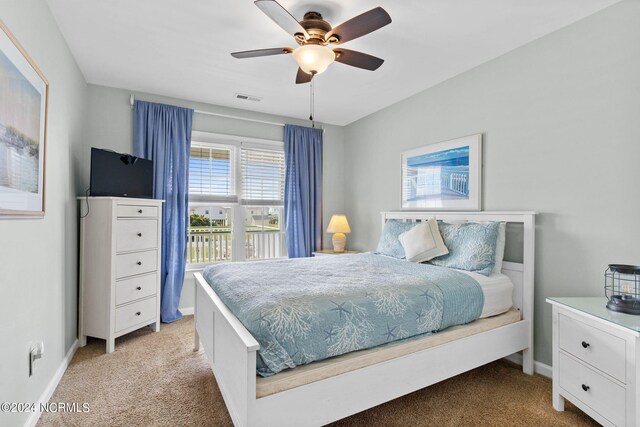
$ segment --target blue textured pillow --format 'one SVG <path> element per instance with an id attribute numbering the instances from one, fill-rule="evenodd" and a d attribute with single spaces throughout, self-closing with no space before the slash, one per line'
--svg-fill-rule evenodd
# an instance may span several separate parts
<path id="1" fill-rule="evenodd" d="M 445 244 L 449 250 L 449 254 L 435 258 L 430 261 L 434 265 L 476 272 L 486 276 L 490 275 L 495 264 L 495 256 L 500 224 L 499 222 L 485 223 L 469 223 L 453 224 L 438 222 L 439 229 Z"/>
<path id="2" fill-rule="evenodd" d="M 397 258 L 405 258 L 405 252 L 399 239 L 399 235 L 411 229 L 420 223 L 408 222 L 390 219 L 386 221 L 375 253 L 377 253 Z"/>

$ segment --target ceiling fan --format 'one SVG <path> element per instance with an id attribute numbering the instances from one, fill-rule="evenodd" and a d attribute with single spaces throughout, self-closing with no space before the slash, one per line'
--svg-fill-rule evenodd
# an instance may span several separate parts
<path id="1" fill-rule="evenodd" d="M 300 46 L 294 49 L 289 47 L 252 50 L 230 53 L 234 57 L 240 59 L 291 53 L 299 67 L 296 78 L 297 84 L 310 82 L 315 75 L 324 72 L 330 64 L 336 61 L 348 65 L 372 71 L 380 67 L 384 60 L 374 56 L 340 47 L 344 43 L 365 35 L 385 26 L 392 22 L 388 13 L 381 7 L 374 8 L 345 22 L 334 28 L 322 18 L 320 13 L 312 11 L 306 13 L 302 21 L 298 22 L 294 17 L 275 0 L 258 0 L 253 2 L 270 18 L 288 33 L 292 35 Z"/>

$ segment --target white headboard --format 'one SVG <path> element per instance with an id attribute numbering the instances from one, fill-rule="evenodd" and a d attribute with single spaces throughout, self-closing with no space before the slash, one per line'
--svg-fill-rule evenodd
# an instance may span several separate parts
<path id="1" fill-rule="evenodd" d="M 522 224 L 524 229 L 523 242 L 523 263 L 503 262 L 502 273 L 510 277 L 514 284 L 513 301 L 513 306 L 521 311 L 523 319 L 531 319 L 531 329 L 533 325 L 534 272 L 535 252 L 535 212 L 493 212 L 487 211 L 465 212 L 404 211 L 381 212 L 383 228 L 387 220 L 392 219 L 410 222 L 419 222 L 434 218 L 445 221 L 467 221 L 476 222 L 491 221 Z"/>

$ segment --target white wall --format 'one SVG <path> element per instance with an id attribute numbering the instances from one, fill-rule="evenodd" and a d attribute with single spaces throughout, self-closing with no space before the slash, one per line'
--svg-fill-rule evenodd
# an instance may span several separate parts
<path id="1" fill-rule="evenodd" d="M 404 150 L 480 132 L 484 133 L 484 181 L 483 210 L 533 210 L 539 212 L 537 229 L 535 315 L 535 359 L 551 364 L 551 309 L 543 300 L 549 296 L 603 295 L 603 273 L 608 263 L 640 263 L 638 182 L 640 178 L 640 0 L 627 0 L 412 97 L 349 125 L 345 130 L 345 196 L 346 210 L 353 232 L 349 237 L 351 245 L 360 249 L 373 249 L 379 236 L 379 211 L 400 209 L 400 153 Z"/>
<path id="2" fill-rule="evenodd" d="M 89 185 L 90 147 L 107 148 L 122 152 L 131 152 L 133 142 L 133 117 L 129 102 L 129 96 L 132 92 L 137 99 L 164 103 L 226 114 L 253 118 L 266 121 L 279 122 L 309 126 L 309 122 L 300 120 L 175 99 L 94 85 L 88 85 L 88 116 L 86 133 L 87 137 L 78 154 L 82 159 L 79 178 L 76 190 L 77 194 L 83 194 Z M 324 136 L 323 177 L 323 219 L 325 229 L 332 214 L 342 212 L 344 208 L 343 184 L 344 172 L 343 160 L 344 154 L 343 127 L 329 125 L 322 125 L 325 130 Z M 206 115 L 195 113 L 193 121 L 193 130 L 276 140 L 283 140 L 283 127 L 265 124 Z M 193 281 L 191 272 L 187 272 L 180 307 L 193 307 Z M 324 233 L 324 247 L 331 247 L 331 235 Z"/>
<path id="3" fill-rule="evenodd" d="M 74 178 L 77 162 L 75 146 L 82 141 L 82 130 L 86 105 L 86 84 L 60 33 L 44 0 L 3 0 L 0 10 L 0 17 L 27 51 L 49 81 L 50 94 L 46 154 L 46 214 L 44 219 L 0 219 L 0 344 L 0 402 L 35 402 L 40 398 L 77 336 L 77 224 Z M 45 344 L 45 357 L 38 362 L 34 377 L 28 378 L 28 355 L 30 342 L 42 340 Z M 14 414 L 0 413 L 0 425 L 11 426 L 24 424 L 29 414 Z"/>

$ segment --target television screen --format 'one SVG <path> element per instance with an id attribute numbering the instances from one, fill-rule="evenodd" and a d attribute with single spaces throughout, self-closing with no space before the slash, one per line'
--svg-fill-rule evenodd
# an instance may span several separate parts
<path id="1" fill-rule="evenodd" d="M 141 198 L 153 198 L 153 161 L 136 157 L 131 155 L 97 148 L 91 148 L 90 196 L 107 196 Z"/>

